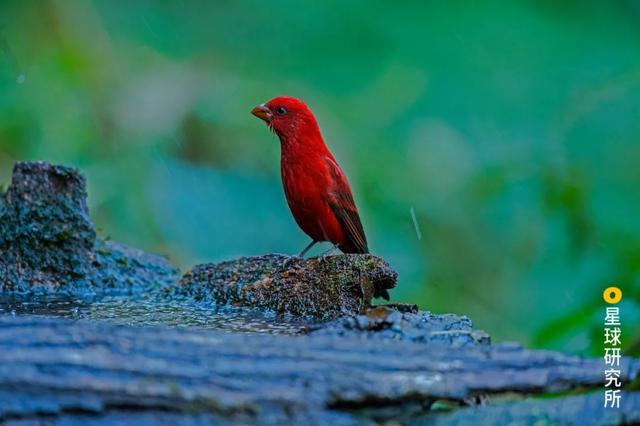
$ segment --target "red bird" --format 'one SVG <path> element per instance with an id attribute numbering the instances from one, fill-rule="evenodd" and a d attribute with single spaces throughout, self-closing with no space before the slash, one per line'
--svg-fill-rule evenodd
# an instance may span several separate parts
<path id="1" fill-rule="evenodd" d="M 300 254 L 301 258 L 316 242 L 329 241 L 345 253 L 369 253 L 367 242 L 355 203 L 346 176 L 325 144 L 317 122 L 311 110 L 301 100 L 291 97 L 277 97 L 252 109 L 252 114 L 265 121 L 270 129 L 276 133 L 281 142 L 281 174 L 285 195 L 291 211 L 298 225 L 313 240 Z"/>

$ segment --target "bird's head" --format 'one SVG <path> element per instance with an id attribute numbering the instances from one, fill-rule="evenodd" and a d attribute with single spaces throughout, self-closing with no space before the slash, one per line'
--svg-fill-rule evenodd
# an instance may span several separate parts
<path id="1" fill-rule="evenodd" d="M 252 109 L 251 113 L 266 122 L 270 129 L 274 131 L 281 139 L 287 139 L 303 133 L 319 132 L 318 126 L 315 118 L 312 112 L 303 101 L 293 97 L 281 96 L 272 99 Z"/>

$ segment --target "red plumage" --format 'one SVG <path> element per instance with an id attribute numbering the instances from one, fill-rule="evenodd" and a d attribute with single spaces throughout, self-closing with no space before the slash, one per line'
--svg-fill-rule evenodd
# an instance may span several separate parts
<path id="1" fill-rule="evenodd" d="M 305 253 L 315 242 L 330 241 L 345 253 L 368 253 L 367 242 L 347 178 L 324 142 L 317 122 L 311 110 L 300 100 L 290 97 L 277 97 L 251 110 L 253 114 L 264 120 L 267 124 L 279 137 L 281 144 L 281 173 L 286 199 L 296 221 L 300 227 L 313 241 L 301 254 Z"/>

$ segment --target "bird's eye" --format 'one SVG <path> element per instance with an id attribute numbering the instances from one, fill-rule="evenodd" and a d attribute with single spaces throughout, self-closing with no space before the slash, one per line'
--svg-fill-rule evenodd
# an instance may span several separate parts
<path id="1" fill-rule="evenodd" d="M 279 115 L 283 115 L 287 113 L 287 109 L 281 106 L 276 108 L 276 114 Z"/>

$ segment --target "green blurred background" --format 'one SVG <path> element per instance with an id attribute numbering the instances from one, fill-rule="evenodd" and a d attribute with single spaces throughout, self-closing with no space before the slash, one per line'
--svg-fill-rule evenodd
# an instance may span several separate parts
<path id="1" fill-rule="evenodd" d="M 640 1 L 624 1 L 360 2 L 226 1 L 1 1 L 0 6 L 0 182 L 7 185 L 14 161 L 34 158 L 80 167 L 89 178 L 90 208 L 100 232 L 118 240 L 167 255 L 184 269 L 196 262 L 272 252 L 296 253 L 308 242 L 289 214 L 279 182 L 279 142 L 249 111 L 253 106 L 279 94 L 302 97 L 316 113 L 328 143 L 349 176 L 373 253 L 385 257 L 401 273 L 394 300 L 419 303 L 423 309 L 470 315 L 476 326 L 488 330 L 496 341 L 519 340 L 530 346 L 601 355 L 604 309 L 601 291 L 610 284 L 622 287 L 623 340 L 627 353 L 640 353 Z"/>

